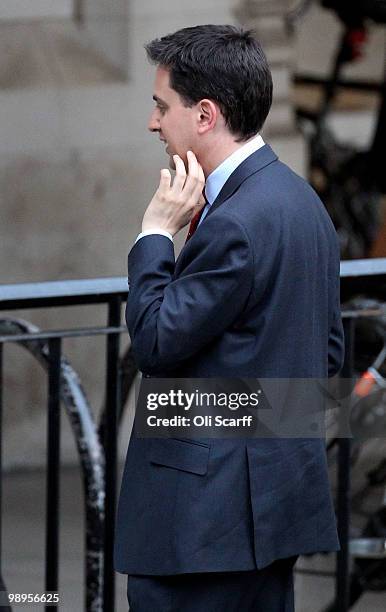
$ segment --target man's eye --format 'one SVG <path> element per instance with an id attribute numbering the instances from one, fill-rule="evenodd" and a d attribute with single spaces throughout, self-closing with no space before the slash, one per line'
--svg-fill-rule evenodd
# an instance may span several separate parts
<path id="1" fill-rule="evenodd" d="M 157 109 L 160 111 L 161 115 L 164 115 L 166 111 L 165 107 L 157 105 Z"/>

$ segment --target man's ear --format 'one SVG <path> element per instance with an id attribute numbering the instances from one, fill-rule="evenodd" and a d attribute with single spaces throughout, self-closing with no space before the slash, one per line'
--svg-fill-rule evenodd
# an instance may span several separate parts
<path id="1" fill-rule="evenodd" d="M 202 99 L 198 104 L 198 129 L 200 134 L 203 134 L 213 129 L 217 122 L 219 114 L 219 108 L 212 100 L 208 99 Z"/>

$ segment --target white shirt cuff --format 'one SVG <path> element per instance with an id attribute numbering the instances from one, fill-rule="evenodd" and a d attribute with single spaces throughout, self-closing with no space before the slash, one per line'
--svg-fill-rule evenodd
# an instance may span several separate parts
<path id="1" fill-rule="evenodd" d="M 156 228 L 152 229 L 146 230 L 140 233 L 137 237 L 134 244 L 143 237 L 145 236 L 152 235 L 160 235 L 164 236 L 168 238 L 173 242 L 173 238 L 171 234 L 169 232 L 159 229 Z"/>

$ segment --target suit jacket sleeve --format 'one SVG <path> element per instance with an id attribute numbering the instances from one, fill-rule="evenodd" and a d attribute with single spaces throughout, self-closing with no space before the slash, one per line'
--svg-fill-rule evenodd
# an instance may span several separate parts
<path id="1" fill-rule="evenodd" d="M 126 319 L 135 357 L 140 370 L 152 374 L 174 368 L 182 361 L 192 356 L 224 331 L 241 313 L 252 287 L 253 275 L 253 256 L 248 237 L 242 225 L 230 214 L 210 216 L 190 244 L 185 247 L 184 266 L 179 272 L 178 277 L 174 277 L 175 263 L 173 243 L 165 236 L 145 236 L 134 245 L 128 257 L 129 283 L 130 287 L 126 311 Z"/>

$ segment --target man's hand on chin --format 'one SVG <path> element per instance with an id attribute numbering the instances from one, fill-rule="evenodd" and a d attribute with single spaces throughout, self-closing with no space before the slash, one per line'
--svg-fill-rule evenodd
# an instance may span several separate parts
<path id="1" fill-rule="evenodd" d="M 142 225 L 142 232 L 156 228 L 168 232 L 173 236 L 190 222 L 192 218 L 206 204 L 202 194 L 205 184 L 205 176 L 202 168 L 193 152 L 187 151 L 188 173 L 187 174 L 183 160 L 177 155 L 173 156 L 176 169 L 176 175 L 172 184 L 171 175 L 169 169 L 162 169 L 159 187 L 155 193 L 144 215 Z"/>

